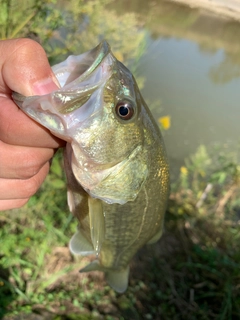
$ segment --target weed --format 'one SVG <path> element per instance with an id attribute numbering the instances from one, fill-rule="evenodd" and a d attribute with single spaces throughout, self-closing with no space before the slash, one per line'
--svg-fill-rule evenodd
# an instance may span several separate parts
<path id="1" fill-rule="evenodd" d="M 36 312 L 42 314 L 47 313 L 59 319 L 237 319 L 240 315 L 240 297 L 239 292 L 240 284 L 239 205 L 239 166 L 231 157 L 223 156 L 213 165 L 206 148 L 201 146 L 180 171 L 178 182 L 173 184 L 163 237 L 157 244 L 142 248 L 131 264 L 130 287 L 124 295 L 117 294 L 105 284 L 102 273 L 95 272 L 81 275 L 78 271 L 88 258 L 74 259 L 70 254 L 67 246 L 69 239 L 76 229 L 76 223 L 69 213 L 66 202 L 66 190 L 62 164 L 62 155 L 60 151 L 53 160 L 51 172 L 41 189 L 24 208 L 2 213 L 0 217 L 1 228 L 0 233 L 1 244 L 0 255 L 0 287 L 1 315 L 7 312 L 9 316 L 14 313 L 24 314 Z M 206 189 L 210 183 L 212 188 Z"/>

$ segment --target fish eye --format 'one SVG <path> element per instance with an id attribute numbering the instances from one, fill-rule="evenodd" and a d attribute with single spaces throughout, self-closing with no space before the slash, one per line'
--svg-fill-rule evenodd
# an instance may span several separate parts
<path id="1" fill-rule="evenodd" d="M 127 100 L 123 100 L 118 102 L 115 108 L 117 116 L 121 119 L 124 120 L 128 120 L 132 118 L 134 114 L 134 107 L 133 103 Z"/>

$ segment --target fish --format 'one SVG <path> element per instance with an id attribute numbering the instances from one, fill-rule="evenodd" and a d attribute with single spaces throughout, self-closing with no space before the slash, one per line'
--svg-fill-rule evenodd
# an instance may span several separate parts
<path id="1" fill-rule="evenodd" d="M 95 48 L 78 56 L 71 55 L 64 61 L 52 67 L 54 73 L 59 82 L 60 88 L 46 95 L 25 97 L 15 91 L 12 96 L 15 102 L 27 115 L 46 128 L 53 134 L 67 142 L 64 153 L 64 165 L 67 181 L 67 197 L 69 209 L 78 220 L 78 229 L 71 239 L 69 245 L 70 251 L 75 255 L 87 256 L 93 254 L 96 258 L 79 272 L 86 272 L 98 270 L 104 272 L 107 283 L 117 292 L 122 293 L 127 290 L 129 279 L 129 264 L 133 257 L 142 246 L 156 242 L 162 236 L 165 214 L 169 193 L 169 166 L 164 143 L 159 127 L 153 117 L 142 96 L 132 73 L 119 61 L 115 58 L 108 43 L 104 40 Z"/>

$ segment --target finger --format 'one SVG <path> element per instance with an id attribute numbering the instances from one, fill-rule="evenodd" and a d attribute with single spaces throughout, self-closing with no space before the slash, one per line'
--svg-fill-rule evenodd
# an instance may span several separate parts
<path id="1" fill-rule="evenodd" d="M 34 148 L 14 146 L 9 145 L 4 143 L 0 141 L 0 178 L 9 179 L 29 179 L 38 173 L 43 166 L 47 162 L 52 158 L 54 154 L 54 150 L 50 148 Z"/>
<path id="2" fill-rule="evenodd" d="M 28 39 L 15 39 L 0 41 L 0 99 L 0 139 L 6 143 L 21 145 L 34 146 L 32 145 L 51 147 L 55 148 L 61 144 L 60 140 L 52 136 L 47 129 L 44 128 L 29 118 L 25 116 L 11 100 L 11 92 L 15 91 L 27 96 L 39 94 L 46 94 L 58 88 L 59 86 L 54 74 L 51 69 L 44 49 L 35 41 Z M 18 134 L 21 129 L 21 135 Z"/>
<path id="3" fill-rule="evenodd" d="M 0 200 L 0 211 L 2 211 L 6 210 L 19 208 L 23 206 L 28 202 L 29 198 L 25 199 L 21 199 L 11 200 Z"/>
<path id="4" fill-rule="evenodd" d="M 26 115 L 17 107 L 15 103 L 6 97 L 0 97 L 0 140 L 8 144 L 16 145 L 21 146 L 30 146 L 52 148 L 56 148 L 65 145 L 63 141 L 50 134 L 48 130 L 42 127 L 42 126 L 31 119 Z"/>
<path id="5" fill-rule="evenodd" d="M 0 41 L 0 53 L 1 57 L 0 66 L 0 89 L 2 93 L 11 93 L 11 91 L 15 91 L 27 96 L 32 95 L 49 93 L 59 87 L 58 82 L 51 69 L 44 49 L 35 41 L 28 39 L 14 39 L 10 40 Z"/>
<path id="6" fill-rule="evenodd" d="M 6 179 L 0 179 L 0 200 L 14 200 L 25 199 L 29 198 L 36 193 L 48 173 L 49 169 L 49 163 L 46 163 L 40 170 L 36 175 L 29 179 L 24 180 Z"/>

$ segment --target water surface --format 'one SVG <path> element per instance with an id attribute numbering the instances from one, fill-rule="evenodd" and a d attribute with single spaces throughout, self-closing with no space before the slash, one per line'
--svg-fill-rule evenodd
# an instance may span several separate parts
<path id="1" fill-rule="evenodd" d="M 240 116 L 240 24 L 234 21 L 229 21 L 206 13 L 199 10 L 194 10 L 165 1 L 132 1 L 131 5 L 125 6 L 129 10 L 138 14 L 142 17 L 143 27 L 146 32 L 146 51 L 138 63 L 137 74 L 145 77 L 145 85 L 142 91 L 144 98 L 148 101 L 155 101 L 160 99 L 159 107 L 152 109 L 156 118 L 162 115 L 170 115 L 172 124 L 170 129 L 165 134 L 165 140 L 169 156 L 173 166 L 179 166 L 188 155 L 194 152 L 200 144 L 205 144 L 211 149 L 216 145 L 233 149 L 237 146 L 240 136 L 239 122 Z M 124 9 L 124 2 L 117 8 L 121 14 Z"/>

